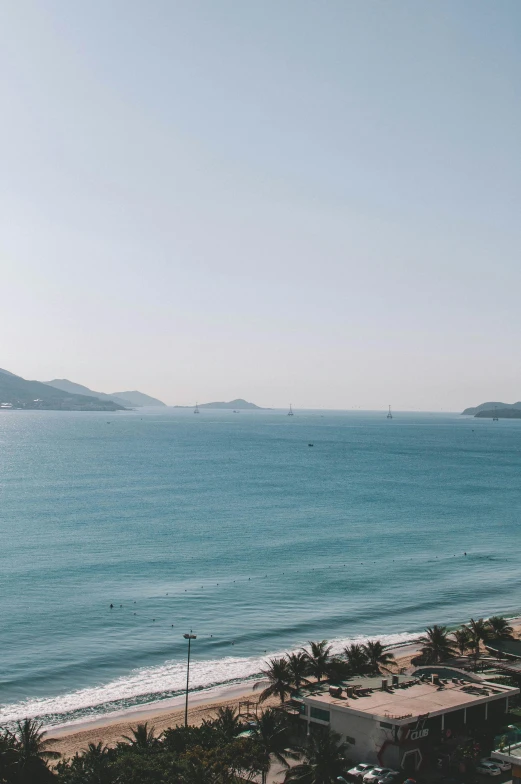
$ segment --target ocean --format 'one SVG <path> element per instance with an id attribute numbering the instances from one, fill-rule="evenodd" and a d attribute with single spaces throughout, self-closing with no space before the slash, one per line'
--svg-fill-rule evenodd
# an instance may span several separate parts
<path id="1" fill-rule="evenodd" d="M 518 550 L 521 516 L 521 422 L 480 420 L 452 414 L 396 413 L 391 421 L 383 413 L 299 411 L 291 418 L 282 411 L 231 411 L 176 409 L 148 409 L 120 413 L 0 412 L 0 725 L 27 716 L 38 716 L 51 726 L 173 696 L 183 691 L 186 671 L 186 632 L 193 630 L 191 685 L 196 689 L 253 678 L 267 657 L 327 637 L 338 651 L 348 642 L 377 636 L 389 644 L 412 639 L 430 623 L 458 624 L 471 618 L 499 613 L 513 616 L 521 611 L 521 575 Z"/>

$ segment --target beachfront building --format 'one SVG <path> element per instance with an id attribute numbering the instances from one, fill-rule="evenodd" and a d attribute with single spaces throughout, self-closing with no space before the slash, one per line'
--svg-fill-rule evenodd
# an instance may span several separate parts
<path id="1" fill-rule="evenodd" d="M 510 699 L 519 693 L 519 689 L 486 681 L 478 676 L 461 670 L 434 666 L 418 668 L 412 675 L 393 675 L 388 678 L 356 678 L 343 688 L 320 684 L 302 692 L 292 700 L 293 706 L 309 733 L 319 726 L 328 727 L 340 734 L 349 745 L 349 757 L 355 762 L 366 762 L 411 772 L 419 770 L 440 754 L 440 745 L 448 748 L 466 735 L 472 727 L 501 724 L 501 720 L 508 711 Z"/>

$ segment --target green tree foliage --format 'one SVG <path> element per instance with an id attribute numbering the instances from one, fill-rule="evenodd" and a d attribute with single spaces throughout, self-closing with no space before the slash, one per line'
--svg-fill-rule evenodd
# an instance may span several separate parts
<path id="1" fill-rule="evenodd" d="M 236 709 L 228 706 L 218 708 L 215 719 L 209 722 L 204 722 L 205 725 L 210 725 L 220 737 L 223 743 L 231 743 L 244 729 L 243 725 Z"/>
<path id="2" fill-rule="evenodd" d="M 349 763 L 346 758 L 346 745 L 341 742 L 341 736 L 327 729 L 310 736 L 307 742 L 301 749 L 302 761 L 289 769 L 286 773 L 284 781 L 289 783 L 302 784 L 335 784 L 338 777 L 344 773 Z"/>
<path id="3" fill-rule="evenodd" d="M 422 646 L 422 657 L 426 664 L 436 664 L 446 660 L 454 656 L 454 650 L 446 626 L 434 625 L 425 629 L 425 634 L 418 639 Z"/>
<path id="4" fill-rule="evenodd" d="M 514 629 L 504 617 L 498 616 L 492 616 L 486 621 L 486 625 L 488 632 L 488 639 L 493 640 L 508 640 L 514 638 Z"/>
<path id="5" fill-rule="evenodd" d="M 389 671 L 390 666 L 394 663 L 394 657 L 392 653 L 388 652 L 387 647 L 378 640 L 376 641 L 370 641 L 362 646 L 367 659 L 369 672 L 376 674 Z"/>
<path id="6" fill-rule="evenodd" d="M 286 658 L 292 684 L 297 691 L 302 685 L 305 685 L 309 683 L 306 676 L 309 674 L 308 657 L 304 651 L 301 651 L 289 654 Z"/>
<path id="7" fill-rule="evenodd" d="M 349 669 L 349 675 L 362 675 L 368 673 L 369 663 L 368 657 L 362 645 L 357 644 L 353 644 L 344 648 L 343 652 Z"/>
<path id="8" fill-rule="evenodd" d="M 0 781 L 1 783 L 14 781 L 16 774 L 15 766 L 17 757 L 16 752 L 15 740 L 14 735 L 6 731 L 1 733 L 0 734 Z"/>
<path id="9" fill-rule="evenodd" d="M 60 784 L 117 784 L 117 772 L 115 763 L 117 758 L 117 752 L 113 749 L 109 749 L 100 742 L 99 744 L 90 743 L 87 749 L 81 754 L 77 754 L 69 761 L 57 764 L 58 777 Z"/>
<path id="10" fill-rule="evenodd" d="M 470 630 L 465 625 L 452 633 L 452 637 L 453 637 L 456 648 L 461 655 L 465 655 L 466 651 L 471 647 L 472 637 Z"/>
<path id="11" fill-rule="evenodd" d="M 323 677 L 327 675 L 328 667 L 331 656 L 331 647 L 326 639 L 319 642 L 309 642 L 309 650 L 302 649 L 302 652 L 307 656 L 308 666 L 308 671 L 319 683 Z"/>
<path id="12" fill-rule="evenodd" d="M 281 703 L 285 701 L 286 697 L 290 695 L 292 690 L 292 677 L 287 659 L 283 657 L 281 658 L 274 658 L 269 660 L 268 666 L 262 673 L 268 681 L 268 686 L 264 688 L 259 697 L 261 703 L 270 697 L 275 696 L 279 697 Z M 253 689 L 258 689 L 263 685 L 263 681 L 259 681 L 254 685 Z"/>
<path id="13" fill-rule="evenodd" d="M 136 727 L 130 729 L 131 735 L 129 736 L 123 736 L 124 741 L 129 745 L 136 749 L 143 750 L 149 750 L 157 746 L 157 739 L 155 735 L 154 727 L 148 727 L 148 722 L 143 723 L 138 723 Z"/>
<path id="14" fill-rule="evenodd" d="M 264 711 L 252 733 L 252 740 L 256 749 L 257 759 L 261 772 L 263 784 L 266 780 L 272 758 L 284 767 L 288 766 L 287 759 L 289 755 L 287 750 L 288 740 L 288 717 L 280 710 L 269 708 Z"/>
<path id="15" fill-rule="evenodd" d="M 41 723 L 33 719 L 26 719 L 17 723 L 14 733 L 6 732 L 1 734 L 0 751 L 0 768 L 3 772 L 4 780 L 9 784 L 44 784 L 53 780 L 54 776 L 48 765 L 49 760 L 60 758 L 59 753 L 48 748 L 51 739 L 46 738 Z"/>

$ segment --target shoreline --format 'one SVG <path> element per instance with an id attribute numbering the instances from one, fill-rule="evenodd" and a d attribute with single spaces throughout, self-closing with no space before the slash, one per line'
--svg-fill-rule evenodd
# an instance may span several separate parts
<path id="1" fill-rule="evenodd" d="M 112 747 L 139 722 L 147 722 L 155 728 L 157 735 L 168 728 L 184 723 L 185 694 L 181 694 L 176 696 L 130 707 L 92 718 L 84 718 L 58 725 L 44 725 L 44 729 L 51 740 L 50 748 L 59 751 L 64 759 L 86 748 L 89 743 L 101 743 Z M 229 707 L 238 708 L 240 702 L 247 701 L 258 702 L 259 691 L 253 691 L 253 685 L 258 679 L 252 679 L 238 683 L 220 685 L 189 693 L 188 719 L 190 724 L 200 725 L 205 719 L 212 718 L 219 707 Z M 413 657 L 420 651 L 419 635 L 408 642 L 400 642 L 389 646 L 396 659 L 396 663 L 399 668 L 409 668 Z M 521 615 L 509 619 L 516 633 L 521 632 Z M 277 699 L 264 702 L 266 707 L 277 703 Z"/>

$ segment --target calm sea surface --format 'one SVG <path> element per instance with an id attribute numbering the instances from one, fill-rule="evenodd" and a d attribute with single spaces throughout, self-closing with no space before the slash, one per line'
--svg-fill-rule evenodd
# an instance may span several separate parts
<path id="1" fill-rule="evenodd" d="M 192 628 L 196 634 L 192 685 L 197 688 L 247 678 L 258 672 L 264 656 L 296 647 L 311 639 L 331 638 L 339 646 L 348 640 L 378 635 L 391 642 L 407 639 L 432 622 L 455 624 L 470 618 L 499 612 L 514 615 L 521 610 L 520 526 L 521 520 L 521 421 L 474 420 L 456 415 L 397 414 L 392 421 L 376 413 L 297 412 L 293 419 L 278 411 L 233 412 L 152 409 L 115 414 L 39 412 L 0 412 L 0 722 L 37 714 L 53 724 L 177 694 L 184 688 L 186 646 L 181 634 Z"/>

